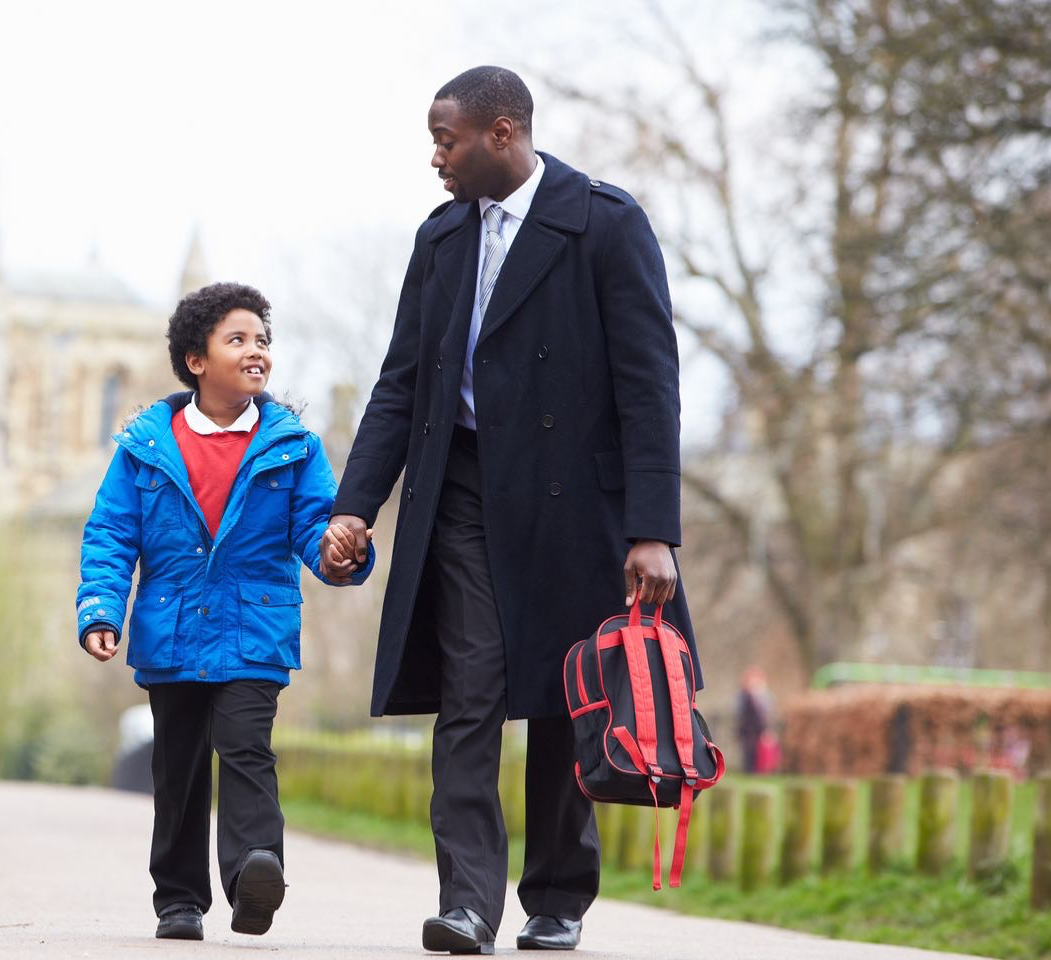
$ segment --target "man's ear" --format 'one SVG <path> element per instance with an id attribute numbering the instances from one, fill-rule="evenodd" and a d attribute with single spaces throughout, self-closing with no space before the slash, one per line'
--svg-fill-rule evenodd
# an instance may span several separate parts
<path id="1" fill-rule="evenodd" d="M 501 116 L 494 121 L 491 130 L 495 145 L 497 149 L 504 149 L 513 141 L 516 130 L 514 122 L 510 118 Z"/>
<path id="2" fill-rule="evenodd" d="M 188 352 L 185 356 L 185 362 L 190 372 L 196 376 L 201 374 L 204 369 L 204 361 L 202 357 Z"/>

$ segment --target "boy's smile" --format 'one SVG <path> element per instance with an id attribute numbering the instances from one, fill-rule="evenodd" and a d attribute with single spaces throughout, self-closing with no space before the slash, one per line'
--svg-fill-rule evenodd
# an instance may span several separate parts
<path id="1" fill-rule="evenodd" d="M 262 392 L 268 381 L 271 365 L 268 335 L 260 316 L 244 308 L 235 308 L 229 312 L 209 334 L 205 356 L 187 354 L 186 364 L 198 381 L 198 405 L 204 414 L 221 426 L 229 425 L 243 410 L 247 402 Z"/>

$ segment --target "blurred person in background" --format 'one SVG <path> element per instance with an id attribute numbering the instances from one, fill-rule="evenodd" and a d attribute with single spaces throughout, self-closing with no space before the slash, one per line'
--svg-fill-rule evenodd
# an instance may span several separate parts
<path id="1" fill-rule="evenodd" d="M 389 350 L 347 461 L 331 518 L 355 536 L 354 558 L 363 559 L 369 527 L 405 470 L 378 645 L 372 714 L 438 713 L 433 733 L 431 818 L 439 876 L 439 913 L 422 925 L 426 950 L 491 954 L 503 912 L 507 878 L 507 839 L 497 790 L 503 720 L 528 717 L 525 862 L 518 893 L 529 920 L 516 939 L 519 949 L 572 949 L 580 942 L 581 919 L 599 890 L 599 850 L 593 808 L 574 782 L 573 736 L 562 689 L 562 665 L 567 649 L 639 592 L 644 603 L 659 603 L 688 640 L 699 680 L 690 622 L 672 549 L 680 544 L 679 403 L 677 350 L 664 262 L 647 217 L 630 195 L 533 149 L 531 93 L 512 71 L 489 66 L 470 69 L 439 89 L 427 122 L 435 145 L 431 163 L 451 197 L 421 225 L 405 279 Z M 326 557 L 329 577 L 339 576 L 339 560 Z"/>
<path id="2" fill-rule="evenodd" d="M 737 731 L 742 757 L 743 768 L 746 773 L 772 772 L 780 761 L 776 735 L 772 727 L 772 706 L 771 697 L 764 672 L 757 666 L 752 666 L 744 671 L 736 705 Z"/>

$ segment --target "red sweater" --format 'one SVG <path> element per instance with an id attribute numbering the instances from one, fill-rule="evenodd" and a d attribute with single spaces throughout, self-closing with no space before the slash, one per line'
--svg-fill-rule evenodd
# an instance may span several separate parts
<path id="1" fill-rule="evenodd" d="M 171 427 L 186 467 L 192 492 L 203 513 L 210 534 L 214 538 L 218 530 L 234 479 L 248 447 L 258 430 L 258 419 L 250 432 L 219 432 L 207 435 L 198 434 L 187 425 L 183 409 L 172 416 Z"/>

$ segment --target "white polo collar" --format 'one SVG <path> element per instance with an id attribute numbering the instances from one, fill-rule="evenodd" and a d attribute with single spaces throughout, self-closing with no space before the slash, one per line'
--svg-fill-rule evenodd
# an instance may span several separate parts
<path id="1" fill-rule="evenodd" d="M 251 432 L 259 418 L 259 410 L 256 404 L 250 400 L 244 410 L 233 423 L 226 427 L 220 427 L 200 411 L 196 403 L 196 392 L 184 410 L 187 426 L 196 433 L 202 435 L 207 435 L 224 432 Z"/>

